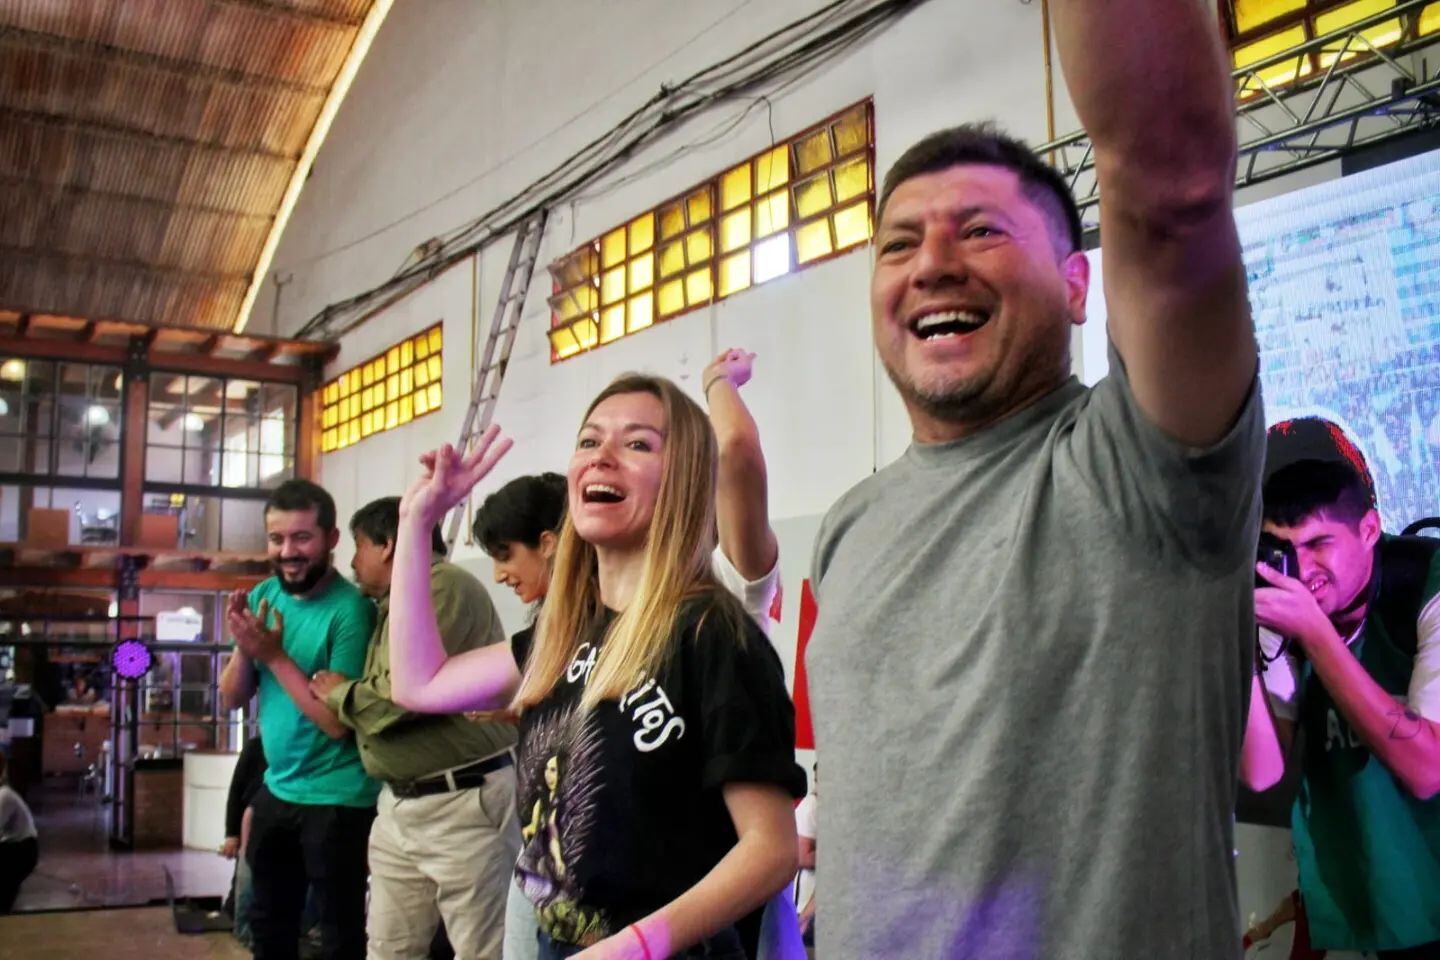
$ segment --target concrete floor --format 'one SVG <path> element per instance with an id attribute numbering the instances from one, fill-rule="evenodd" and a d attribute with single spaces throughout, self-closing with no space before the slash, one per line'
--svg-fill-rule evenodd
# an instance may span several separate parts
<path id="1" fill-rule="evenodd" d="M 35 872 L 22 884 L 15 906 L 16 912 L 146 905 L 166 902 L 165 869 L 174 877 L 177 897 L 223 896 L 231 883 L 233 864 L 212 852 L 182 849 L 124 852 L 110 849 L 107 837 L 108 807 L 92 798 L 78 798 L 72 785 L 51 784 L 35 791 L 31 804 L 38 832 L 40 858 Z"/>
<path id="2" fill-rule="evenodd" d="M 184 935 L 176 933 L 169 907 L 74 911 L 0 917 L 0 942 L 4 956 L 29 960 L 72 960 L 101 957 L 111 960 L 246 960 L 251 954 L 227 933 Z"/>

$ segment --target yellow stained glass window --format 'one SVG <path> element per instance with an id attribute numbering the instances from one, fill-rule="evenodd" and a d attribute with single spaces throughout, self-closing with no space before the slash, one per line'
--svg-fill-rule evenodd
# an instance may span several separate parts
<path id="1" fill-rule="evenodd" d="M 719 295 L 725 297 L 750 286 L 750 251 L 744 250 L 737 254 L 733 254 L 721 260 L 719 264 Z"/>
<path id="2" fill-rule="evenodd" d="M 672 276 L 683 271 L 686 264 L 683 241 L 676 241 L 663 246 L 660 250 L 659 274 L 662 278 Z"/>
<path id="3" fill-rule="evenodd" d="M 848 112 L 833 124 L 832 129 L 835 140 L 837 156 L 844 157 L 867 148 L 870 142 L 869 107 L 860 107 Z"/>
<path id="4" fill-rule="evenodd" d="M 623 265 L 606 272 L 603 277 L 601 287 L 601 299 L 603 304 L 610 304 L 623 299 L 625 292 L 625 269 Z"/>
<path id="5" fill-rule="evenodd" d="M 722 176 L 720 184 L 721 210 L 728 211 L 748 201 L 751 195 L 751 165 L 747 163 L 731 170 Z"/>
<path id="6" fill-rule="evenodd" d="M 871 235 L 870 213 L 868 203 L 861 202 L 839 211 L 833 215 L 836 244 L 838 250 L 867 241 Z"/>
<path id="7" fill-rule="evenodd" d="M 429 412 L 427 396 L 425 391 L 417 391 L 414 395 L 414 407 L 416 416 L 423 416 Z"/>
<path id="8" fill-rule="evenodd" d="M 649 326 L 654 322 L 653 294 L 648 292 L 632 298 L 629 302 L 627 314 L 627 332 L 634 332 Z"/>
<path id="9" fill-rule="evenodd" d="M 620 338 L 625 332 L 625 305 L 621 303 L 605 309 L 601 314 L 600 331 L 599 339 L 601 343 L 608 343 Z"/>
<path id="10" fill-rule="evenodd" d="M 720 251 L 725 252 L 732 251 L 748 244 L 751 238 L 751 210 L 747 207 L 726 215 L 721 221 L 720 232 Z"/>
<path id="11" fill-rule="evenodd" d="M 662 208 L 659 215 L 660 223 L 660 235 L 662 239 L 668 239 L 677 236 L 685 230 L 686 224 L 684 206 L 677 201 Z"/>
<path id="12" fill-rule="evenodd" d="M 1417 31 L 1418 35 L 1423 36 L 1433 33 L 1440 29 L 1440 3 L 1427 5 L 1421 12 Z"/>
<path id="13" fill-rule="evenodd" d="M 686 238 L 687 264 L 692 266 L 707 260 L 712 256 L 712 245 L 709 229 L 702 229 L 691 233 Z"/>
<path id="14" fill-rule="evenodd" d="M 1243 34 L 1283 16 L 1305 8 L 1307 0 L 1233 0 L 1236 31 Z"/>
<path id="15" fill-rule="evenodd" d="M 833 158 L 829 130 L 825 128 L 800 141 L 795 145 L 796 165 L 799 174 L 806 175 L 828 164 Z"/>
<path id="16" fill-rule="evenodd" d="M 1297 25 L 1279 33 L 1236 49 L 1232 54 L 1236 68 L 1244 68 L 1295 47 L 1306 40 L 1304 25 Z M 1246 78 L 1240 91 L 1246 94 L 1260 91 L 1267 85 L 1272 87 L 1292 81 L 1313 71 L 1307 56 L 1292 56 L 1258 72 L 1258 80 L 1254 77 Z"/>
<path id="17" fill-rule="evenodd" d="M 319 395 L 321 403 L 321 452 L 332 452 L 349 447 L 363 438 L 407 423 L 415 414 L 413 390 L 417 388 L 427 397 L 427 413 L 438 408 L 441 395 L 443 327 L 438 324 L 393 345 L 327 383 Z"/>
<path id="18" fill-rule="evenodd" d="M 703 268 L 686 275 L 686 291 L 688 304 L 692 306 L 709 301 L 713 294 L 710 272 L 708 268 Z"/>
<path id="19" fill-rule="evenodd" d="M 822 174 L 809 180 L 801 182 L 794 187 L 794 193 L 797 218 L 806 219 L 828 209 L 833 203 L 829 175 Z"/>
<path id="20" fill-rule="evenodd" d="M 806 263 L 834 252 L 830 234 L 830 223 L 828 218 L 818 220 L 801 227 L 796 232 L 796 258 L 799 263 Z"/>
<path id="21" fill-rule="evenodd" d="M 754 257 L 753 281 L 757 284 L 763 283 L 789 272 L 790 268 L 790 236 L 787 232 L 755 245 Z"/>
<path id="22" fill-rule="evenodd" d="M 629 268 L 629 292 L 634 293 L 650 287 L 653 282 L 653 257 L 647 254 L 630 261 Z"/>
<path id="23" fill-rule="evenodd" d="M 727 167 L 706 182 L 633 217 L 552 263 L 551 328 L 549 332 L 553 360 L 562 360 L 783 275 L 812 262 L 867 242 L 871 238 L 874 185 L 871 106 L 867 101 Z M 435 380 L 426 381 L 416 374 L 415 389 L 425 392 Z"/>
<path id="24" fill-rule="evenodd" d="M 611 232 L 604 237 L 601 242 L 601 266 L 608 269 L 624 261 L 626 257 L 626 230 L 622 227 Z"/>
<path id="25" fill-rule="evenodd" d="M 871 191 L 870 166 L 867 159 L 859 159 L 839 165 L 834 172 L 836 203 L 842 203 Z"/>
<path id="26" fill-rule="evenodd" d="M 690 225 L 694 226 L 709 220 L 711 216 L 711 199 L 709 189 L 707 188 L 696 192 L 687 199 L 687 208 Z"/>
<path id="27" fill-rule="evenodd" d="M 783 145 L 772 149 L 755 160 L 755 189 L 757 194 L 765 194 L 782 186 L 789 182 L 789 146 Z"/>
<path id="28" fill-rule="evenodd" d="M 787 191 L 781 190 L 760 199 L 754 206 L 755 218 L 754 233 L 757 238 L 765 238 L 789 225 L 789 197 Z"/>
<path id="29" fill-rule="evenodd" d="M 661 316 L 666 316 L 682 311 L 686 307 L 684 282 L 679 279 L 662 284 L 659 290 L 658 301 L 658 311 Z"/>
<path id="30" fill-rule="evenodd" d="M 1359 34 L 1366 41 L 1352 40 L 1348 45 L 1343 41 L 1339 41 L 1321 50 L 1319 64 L 1326 69 L 1338 59 L 1343 61 L 1370 51 L 1365 42 L 1378 49 L 1400 41 L 1402 30 L 1400 18 L 1392 18 L 1368 28 Z M 1394 7 L 1394 0 L 1357 0 L 1315 16 L 1315 31 L 1317 35 L 1323 35 L 1343 28 Z"/>
<path id="31" fill-rule="evenodd" d="M 654 241 L 654 217 L 649 213 L 631 222 L 629 226 L 629 250 L 631 257 L 650 249 Z"/>

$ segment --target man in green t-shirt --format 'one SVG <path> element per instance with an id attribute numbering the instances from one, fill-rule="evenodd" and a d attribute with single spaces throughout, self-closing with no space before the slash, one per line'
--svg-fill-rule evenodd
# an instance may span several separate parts
<path id="1" fill-rule="evenodd" d="M 475 723 L 460 715 L 418 715 L 395 705 L 391 697 L 388 599 L 394 548 L 398 532 L 400 497 L 385 497 L 363 506 L 349 522 L 356 548 L 352 565 L 359 588 L 379 603 L 379 616 L 360 679 L 322 670 L 311 679 L 310 688 L 357 737 L 365 769 L 383 784 L 369 843 L 370 870 L 369 957 L 373 960 L 404 960 L 425 956 L 441 917 L 457 959 L 499 960 L 504 936 L 505 901 L 521 842 L 515 802 L 515 774 L 509 749 L 518 738 L 513 724 L 489 720 Z M 447 657 L 506 640 L 489 595 L 474 576 L 444 560 L 445 544 L 436 528 L 431 573 L 431 596 Z"/>
<path id="2" fill-rule="evenodd" d="M 1264 532 L 1293 546 L 1297 568 L 1288 577 L 1263 563 L 1256 568 L 1264 582 L 1255 595 L 1263 672 L 1254 680 L 1241 775 L 1252 789 L 1265 789 L 1279 781 L 1296 728 L 1304 731 L 1299 790 L 1292 812 L 1292 831 L 1302 896 L 1315 948 L 1378 952 L 1379 958 L 1440 959 L 1440 725 L 1440 553 L 1425 542 L 1383 535 L 1362 456 L 1333 426 L 1313 419 L 1273 427 L 1264 500 Z M 1276 463 L 1304 432 L 1336 444 L 1333 455 Z"/>
<path id="3" fill-rule="evenodd" d="M 227 608 L 227 625 L 237 647 L 221 676 L 220 693 L 227 710 L 240 707 L 258 693 L 261 742 L 269 764 L 262 787 L 252 802 L 252 827 L 245 856 L 251 868 L 253 891 L 251 914 L 255 956 L 261 960 L 296 958 L 307 887 L 313 887 L 319 908 L 322 956 L 358 960 L 365 955 L 366 848 L 379 785 L 367 775 L 351 733 L 309 689 L 311 675 L 327 669 L 351 678 L 360 676 L 376 614 L 370 601 L 335 571 L 330 558 L 339 538 L 334 501 L 322 487 L 297 478 L 279 485 L 265 506 L 267 552 L 275 574 L 246 594 L 236 590 Z"/>

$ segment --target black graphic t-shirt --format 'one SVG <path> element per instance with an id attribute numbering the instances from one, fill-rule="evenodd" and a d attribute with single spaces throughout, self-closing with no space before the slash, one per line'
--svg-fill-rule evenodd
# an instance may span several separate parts
<path id="1" fill-rule="evenodd" d="M 519 808 L 524 845 L 516 869 L 516 881 L 535 906 L 540 928 L 556 941 L 587 946 L 660 908 L 703 878 L 738 841 L 720 789 L 728 782 L 774 782 L 798 798 L 806 792 L 805 774 L 794 760 L 794 714 L 779 660 L 764 634 L 743 614 L 723 617 L 708 598 L 685 606 L 671 640 L 672 650 L 658 676 L 629 691 L 620 701 L 606 701 L 587 714 L 577 709 L 613 612 L 584 641 L 549 697 L 521 716 L 518 754 Z M 529 629 L 511 639 L 517 664 L 523 665 L 534 635 Z M 743 641 L 734 636 L 731 620 L 745 625 Z"/>

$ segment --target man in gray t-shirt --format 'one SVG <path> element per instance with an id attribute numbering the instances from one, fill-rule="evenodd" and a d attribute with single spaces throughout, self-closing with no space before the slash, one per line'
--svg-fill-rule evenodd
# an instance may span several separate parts
<path id="1" fill-rule="evenodd" d="M 1093 139 L 1100 189 L 1113 374 L 1090 391 L 1069 377 L 1068 329 L 1082 320 L 1089 274 L 1067 185 L 1020 145 L 982 127 L 936 133 L 905 153 L 886 178 L 879 205 L 871 308 L 877 349 L 909 412 L 916 441 L 901 459 L 855 487 L 828 514 L 817 540 L 813 576 L 820 611 L 807 659 L 818 750 L 828 770 L 817 885 L 825 890 L 817 952 L 828 960 L 949 957 L 1023 960 L 1239 957 L 1240 927 L 1231 861 L 1231 821 L 1253 636 L 1252 591 L 1264 431 L 1243 269 L 1231 209 L 1234 139 L 1226 69 L 1210 8 L 1200 0 L 1053 0 L 1058 42 L 1075 106 Z"/>

